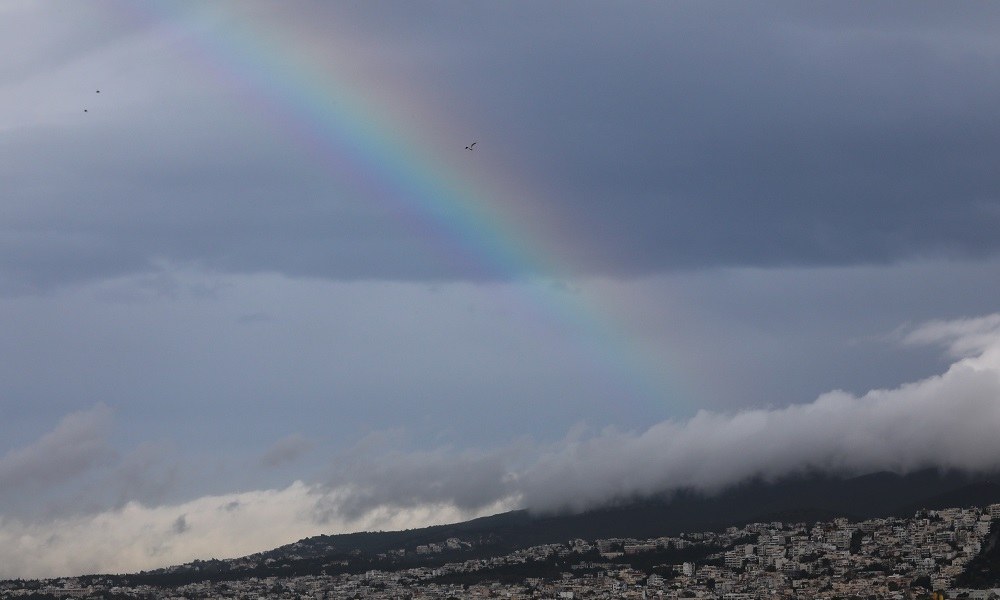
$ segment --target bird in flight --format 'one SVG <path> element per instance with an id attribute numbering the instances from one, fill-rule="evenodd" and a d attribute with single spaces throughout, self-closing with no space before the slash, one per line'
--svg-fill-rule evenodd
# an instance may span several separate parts
<path id="1" fill-rule="evenodd" d="M 466 150 L 472 151 L 477 142 L 474 142 L 468 146 L 465 147 Z"/>
<path id="2" fill-rule="evenodd" d="M 88 111 L 89 110 L 85 108 L 84 107 L 83 112 L 87 113 Z M 100 93 L 100 89 L 96 90 L 96 93 Z"/>

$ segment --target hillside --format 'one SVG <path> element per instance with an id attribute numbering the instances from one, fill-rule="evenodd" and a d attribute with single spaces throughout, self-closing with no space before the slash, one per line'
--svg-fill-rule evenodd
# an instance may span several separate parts
<path id="1" fill-rule="evenodd" d="M 363 572 L 390 560 L 398 567 L 439 565 L 450 560 L 495 556 L 520 548 L 575 539 L 626 538 L 645 539 L 687 532 L 714 530 L 755 521 L 812 522 L 840 516 L 858 520 L 882 516 L 906 516 L 921 508 L 942 508 L 956 506 L 981 506 L 1000 502 L 1000 487 L 992 477 L 928 470 L 902 476 L 884 472 L 846 479 L 816 475 L 773 482 L 751 481 L 712 497 L 690 492 L 577 514 L 536 515 L 520 510 L 453 524 L 400 531 L 320 535 L 242 559 L 222 561 L 202 561 L 129 577 L 134 584 L 144 581 L 175 584 L 202 579 L 226 580 L 253 575 L 287 576 L 314 573 Z M 419 555 L 414 551 L 419 545 L 441 544 L 451 537 L 464 541 L 463 549 Z M 397 551 L 391 559 L 384 556 L 392 551 Z"/>
<path id="2" fill-rule="evenodd" d="M 506 547 L 521 547 L 576 538 L 592 539 L 610 537 L 648 538 L 688 531 L 714 530 L 753 521 L 772 520 L 814 521 L 840 516 L 856 519 L 884 516 L 909 515 L 920 508 L 983 505 L 1000 501 L 1000 484 L 993 483 L 993 477 L 927 470 L 903 476 L 889 473 L 879 473 L 851 478 L 820 476 L 801 477 L 774 482 L 752 481 L 713 496 L 688 492 L 576 514 L 537 515 L 521 510 L 454 524 L 401 531 L 327 535 L 302 540 L 297 546 L 316 544 L 346 552 L 357 550 L 366 553 L 376 553 L 441 541 L 450 537 L 482 539 Z"/>

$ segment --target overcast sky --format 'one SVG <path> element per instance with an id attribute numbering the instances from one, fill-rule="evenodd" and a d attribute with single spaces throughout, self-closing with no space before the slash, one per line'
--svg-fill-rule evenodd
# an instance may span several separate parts
<path id="1" fill-rule="evenodd" d="M 583 509 L 638 494 L 688 487 L 710 491 L 751 476 L 778 477 L 814 468 L 848 473 L 940 467 L 1000 469 L 1000 169 L 1000 6 L 985 3 L 419 2 L 122 2 L 0 4 L 0 572 L 0 578 L 136 570 L 191 560 L 242 555 L 320 533 L 419 526 L 523 507 L 539 510 Z"/>

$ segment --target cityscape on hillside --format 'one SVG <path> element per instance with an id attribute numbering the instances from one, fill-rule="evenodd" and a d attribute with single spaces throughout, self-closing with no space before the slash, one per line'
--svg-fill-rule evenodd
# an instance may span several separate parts
<path id="1" fill-rule="evenodd" d="M 758 598 L 795 599 L 916 599 L 967 598 L 972 600 L 1000 598 L 1000 587 L 993 587 L 990 570 L 977 564 L 994 548 L 1000 531 L 1000 503 L 982 507 L 916 511 L 910 518 L 890 517 L 853 522 L 845 518 L 815 523 L 762 522 L 711 532 L 694 532 L 643 540 L 624 538 L 568 540 L 564 543 L 534 546 L 491 557 L 473 557 L 477 544 L 454 537 L 366 557 L 356 550 L 345 557 L 330 549 L 326 560 L 315 561 L 304 542 L 284 547 L 281 554 L 263 553 L 226 561 L 202 561 L 133 576 L 93 576 L 0 583 L 0 598 L 75 598 L 150 599 L 267 598 L 320 600 L 345 598 L 450 600 L 463 598 L 552 599 L 569 600 L 594 598 L 751 600 Z M 305 562 L 316 572 L 306 574 L 295 564 Z"/>

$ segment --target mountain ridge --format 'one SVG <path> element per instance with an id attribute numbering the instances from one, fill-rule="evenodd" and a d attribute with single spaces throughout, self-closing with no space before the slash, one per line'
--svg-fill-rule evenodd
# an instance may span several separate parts
<path id="1" fill-rule="evenodd" d="M 316 539 L 340 551 L 385 552 L 469 535 L 490 536 L 517 547 L 581 538 L 624 537 L 641 539 L 686 532 L 717 530 L 754 521 L 782 520 L 774 517 L 799 515 L 799 523 L 841 517 L 857 520 L 886 516 L 911 516 L 916 510 L 1000 503 L 1000 473 L 978 474 L 928 469 L 903 475 L 881 472 L 852 477 L 811 474 L 774 481 L 750 480 L 713 495 L 687 490 L 577 513 L 535 513 L 522 509 L 456 523 L 390 532 L 364 532 L 314 536 L 297 541 L 296 546 Z"/>
<path id="2" fill-rule="evenodd" d="M 881 517 L 907 517 L 922 509 L 979 506 L 1000 503 L 1000 479 L 996 473 L 976 474 L 930 469 L 902 475 L 882 472 L 853 477 L 842 477 L 813 473 L 776 481 L 750 480 L 713 495 L 688 490 L 574 514 L 535 514 L 522 509 L 455 523 L 403 530 L 318 535 L 240 558 L 203 560 L 122 577 L 128 584 L 176 585 L 204 580 L 222 581 L 247 577 L 277 577 L 315 574 L 362 573 L 372 569 L 394 569 L 440 566 L 448 562 L 487 558 L 530 547 L 573 540 L 646 539 L 689 533 L 714 531 L 755 522 L 815 523 L 841 517 L 856 521 Z M 449 538 L 460 540 L 461 547 L 447 547 Z"/>

